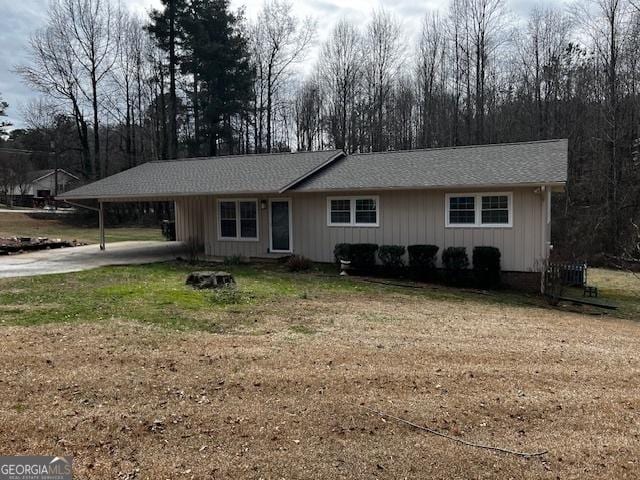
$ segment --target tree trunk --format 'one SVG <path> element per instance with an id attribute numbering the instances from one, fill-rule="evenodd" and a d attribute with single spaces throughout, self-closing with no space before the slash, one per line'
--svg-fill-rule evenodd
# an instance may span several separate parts
<path id="1" fill-rule="evenodd" d="M 169 158 L 177 158 L 178 149 L 177 128 L 177 110 L 176 81 L 175 77 L 176 71 L 176 60 L 175 45 L 176 41 L 175 34 L 175 0 L 170 0 L 169 7 L 169 64 L 170 86 L 169 125 L 169 147 L 168 152 Z"/>
<path id="2" fill-rule="evenodd" d="M 98 117 L 99 111 L 97 95 L 97 86 L 96 73 L 94 68 L 91 75 L 92 100 L 93 118 L 93 126 L 94 146 L 93 150 L 94 166 L 91 179 L 94 180 L 96 179 L 95 165 L 99 165 L 100 169 L 100 177 L 103 178 L 106 174 L 103 162 L 101 162 L 100 153 L 99 124 Z"/>

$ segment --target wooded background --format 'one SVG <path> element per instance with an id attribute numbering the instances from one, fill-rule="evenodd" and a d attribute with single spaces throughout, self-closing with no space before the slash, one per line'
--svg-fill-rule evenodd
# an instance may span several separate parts
<path id="1" fill-rule="evenodd" d="M 297 18 L 285 0 L 266 0 L 255 20 L 248 21 L 242 11 L 231 11 L 228 0 L 163 0 L 163 7 L 143 19 L 127 12 L 114 0 L 56 0 L 50 4 L 48 26 L 33 33 L 29 46 L 31 62 L 14 67 L 26 83 L 43 95 L 22 111 L 27 128 L 10 131 L 0 144 L 0 176 L 6 184 L 27 156 L 15 152 L 44 152 L 47 162 L 82 174 L 87 180 L 97 179 L 151 160 L 227 154 L 341 148 L 350 153 L 562 138 L 569 138 L 569 180 L 566 193 L 555 200 L 553 233 L 555 246 L 568 257 L 594 258 L 598 254 L 629 255 L 638 247 L 637 227 L 640 215 L 640 68 L 640 8 L 630 0 L 586 0 L 565 8 L 534 8 L 525 19 L 510 14 L 504 0 L 451 0 L 447 12 L 426 12 L 418 41 L 407 38 L 400 21 L 384 9 L 375 10 L 366 25 L 340 20 L 328 34 L 312 66 L 307 58 L 318 40 L 314 18 Z M 10 106 L 0 102 L 0 116 Z"/>

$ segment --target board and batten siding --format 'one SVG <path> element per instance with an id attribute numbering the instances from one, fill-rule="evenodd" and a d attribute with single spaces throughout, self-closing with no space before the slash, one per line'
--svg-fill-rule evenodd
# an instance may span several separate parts
<path id="1" fill-rule="evenodd" d="M 334 245 L 338 243 L 365 243 L 409 245 L 416 244 L 432 244 L 440 247 L 439 258 L 444 248 L 452 246 L 465 246 L 470 258 L 474 246 L 494 246 L 500 249 L 502 268 L 507 271 L 539 271 L 548 251 L 549 227 L 546 204 L 547 195 L 531 187 L 496 190 L 513 193 L 513 226 L 509 228 L 446 228 L 445 223 L 445 190 L 398 190 L 358 192 L 352 195 L 375 195 L 379 197 L 379 227 L 340 227 L 327 225 L 327 196 L 349 196 L 348 193 L 292 193 L 279 196 L 267 196 L 189 197 L 176 200 L 176 228 L 178 241 L 194 241 L 203 246 L 206 255 L 220 257 L 234 255 L 268 258 L 283 256 L 269 253 L 269 228 L 268 199 L 273 198 L 288 198 L 292 199 L 293 252 L 319 262 L 332 262 Z M 217 210 L 217 198 L 254 198 L 258 200 L 259 241 L 218 241 Z M 457 190 L 449 193 L 471 193 L 492 192 L 486 189 L 470 190 Z M 267 208 L 261 208 L 262 201 L 266 202 Z"/>

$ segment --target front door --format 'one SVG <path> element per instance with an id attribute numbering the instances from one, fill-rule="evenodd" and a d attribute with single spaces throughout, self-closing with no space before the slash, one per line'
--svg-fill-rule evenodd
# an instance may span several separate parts
<path id="1" fill-rule="evenodd" d="M 270 209 L 269 213 L 270 221 L 270 251 L 276 253 L 292 253 L 291 211 L 291 199 L 272 199 L 270 202 Z"/>

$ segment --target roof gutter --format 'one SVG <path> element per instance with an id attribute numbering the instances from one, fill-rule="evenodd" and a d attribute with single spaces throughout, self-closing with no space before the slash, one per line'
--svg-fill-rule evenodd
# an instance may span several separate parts
<path id="1" fill-rule="evenodd" d="M 115 201 L 172 201 L 176 198 L 204 196 L 228 196 L 251 195 L 253 196 L 278 194 L 278 191 L 233 191 L 231 192 L 215 192 L 181 193 L 177 192 L 173 193 L 141 194 L 111 195 L 77 196 L 66 197 L 62 195 L 55 198 L 68 203 L 72 200 L 97 200 L 106 202 Z"/>
<path id="2" fill-rule="evenodd" d="M 65 203 L 75 207 L 87 209 L 93 211 L 101 212 L 99 208 L 98 208 L 82 204 L 69 201 L 65 200 L 61 200 Z"/>
<path id="3" fill-rule="evenodd" d="M 356 191 L 369 192 L 373 191 L 414 190 L 469 190 L 507 188 L 530 188 L 528 187 L 538 188 L 543 184 L 552 187 L 564 187 L 566 182 L 540 182 L 489 184 L 462 184 L 454 185 L 396 186 L 390 186 L 380 187 L 372 186 L 352 188 L 324 188 L 297 190 L 294 189 L 293 192 L 302 194 L 307 193 L 355 192 Z"/>
<path id="4" fill-rule="evenodd" d="M 531 187 L 536 188 L 543 184 L 561 190 L 567 182 L 528 182 L 529 183 L 493 184 L 475 184 L 423 186 L 402 186 L 345 188 L 321 189 L 290 190 L 290 193 L 303 194 L 307 193 L 358 192 L 384 191 L 403 190 L 407 191 L 418 190 L 469 190 L 507 188 L 526 188 Z M 68 203 L 78 200 L 101 200 L 106 202 L 115 201 L 172 201 L 177 198 L 204 196 L 259 196 L 281 194 L 293 187 L 289 186 L 279 191 L 243 191 L 221 192 L 176 193 L 140 194 L 117 195 L 85 196 L 64 197 L 64 194 L 55 198 Z"/>

